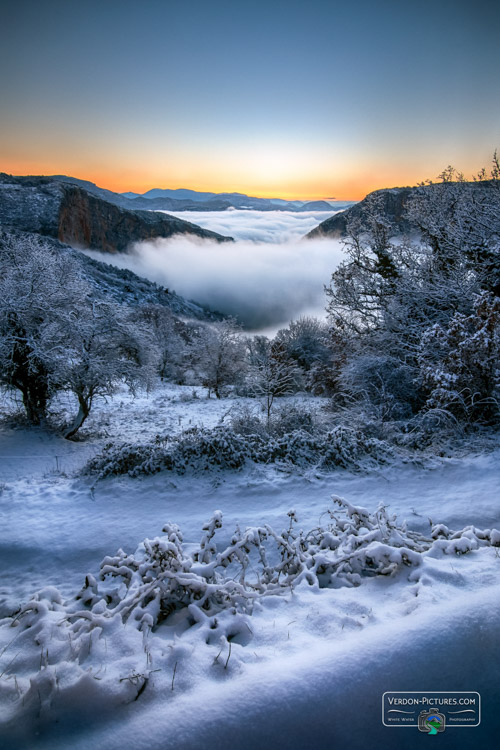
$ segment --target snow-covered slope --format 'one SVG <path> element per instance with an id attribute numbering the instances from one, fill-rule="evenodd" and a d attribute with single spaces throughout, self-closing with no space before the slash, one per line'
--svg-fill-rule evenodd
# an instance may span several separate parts
<path id="1" fill-rule="evenodd" d="M 43 243 L 57 252 L 71 255 L 83 269 L 84 276 L 94 287 L 98 295 L 103 296 L 109 300 L 130 306 L 147 305 L 159 305 L 169 308 L 174 315 L 201 320 L 219 320 L 222 316 L 193 301 L 186 299 L 174 291 L 142 277 L 127 269 L 120 268 L 110 263 L 97 260 L 55 239 L 48 237 L 43 237 Z M 3 240 L 13 236 L 18 238 L 21 243 L 24 237 L 28 240 L 38 236 L 27 232 L 14 231 L 0 234 L 0 252 Z"/>

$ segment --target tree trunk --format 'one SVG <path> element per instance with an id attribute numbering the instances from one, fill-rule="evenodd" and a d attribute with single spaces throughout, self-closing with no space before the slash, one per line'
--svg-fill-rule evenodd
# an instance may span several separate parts
<path id="1" fill-rule="evenodd" d="M 26 387 L 22 389 L 22 398 L 27 417 L 29 422 L 34 425 L 38 425 L 45 419 L 48 397 L 45 389 L 40 387 L 27 385 Z"/>
<path id="2" fill-rule="evenodd" d="M 69 427 L 64 434 L 64 438 L 68 439 L 75 435 L 76 433 L 81 427 L 88 416 L 90 411 L 90 405 L 88 401 L 82 396 L 78 396 L 79 408 L 78 412 L 73 422 Z"/>

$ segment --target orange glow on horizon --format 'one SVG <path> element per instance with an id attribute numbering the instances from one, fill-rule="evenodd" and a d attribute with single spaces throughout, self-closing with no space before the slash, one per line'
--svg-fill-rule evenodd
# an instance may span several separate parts
<path id="1" fill-rule="evenodd" d="M 109 169 L 85 168 L 81 165 L 40 160 L 34 161 L 23 160 L 1 165 L 0 171 L 15 175 L 44 175 L 61 174 L 92 182 L 98 186 L 118 193 L 131 192 L 142 194 L 153 188 L 173 189 L 184 188 L 200 192 L 229 193 L 239 192 L 250 196 L 266 198 L 279 198 L 287 200 L 321 200 L 358 201 L 374 190 L 399 186 L 414 185 L 432 175 L 417 173 L 414 169 L 406 173 L 402 170 L 388 170 L 369 174 L 356 172 L 354 166 L 351 174 L 345 176 L 339 174 L 330 179 L 322 175 L 314 179 L 307 175 L 302 179 L 296 178 L 292 181 L 265 188 L 243 178 L 235 184 L 217 177 L 213 179 L 206 177 L 182 179 L 177 175 L 169 177 L 159 170 L 128 168 Z"/>

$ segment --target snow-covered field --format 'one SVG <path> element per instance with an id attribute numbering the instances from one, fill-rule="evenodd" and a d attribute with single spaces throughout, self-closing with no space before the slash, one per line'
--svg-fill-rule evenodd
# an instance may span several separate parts
<path id="1" fill-rule="evenodd" d="M 364 474 L 281 471 L 268 466 L 199 476 L 162 473 L 143 478 L 116 477 L 97 482 L 76 472 L 109 441 L 142 441 L 199 424 L 214 426 L 244 399 L 207 400 L 201 390 L 171 385 L 133 399 L 124 391 L 96 406 L 78 442 L 70 442 L 42 431 L 0 428 L 1 615 L 12 613 L 43 588 L 46 592 L 16 622 L 6 619 L 0 627 L 0 735 L 6 748 L 108 749 L 281 748 L 413 748 L 430 741 L 415 729 L 383 727 L 380 708 L 382 694 L 387 690 L 479 691 L 483 700 L 482 725 L 477 728 L 450 728 L 435 741 L 446 747 L 495 747 L 500 721 L 496 705 L 500 648 L 500 558 L 495 534 L 479 535 L 478 530 L 500 529 L 499 452 L 428 462 L 424 468 L 404 464 Z M 476 527 L 454 542 L 439 537 L 407 564 L 394 563 L 391 575 L 363 576 L 355 583 L 341 575 L 334 587 L 319 587 L 305 578 L 293 586 L 259 596 L 252 612 L 229 608 L 203 620 L 200 608 L 181 610 L 149 634 L 129 621 L 105 618 L 97 603 L 92 628 L 77 619 L 65 602 L 80 591 L 88 573 L 98 578 L 100 560 L 121 548 L 131 556 L 145 537 L 160 537 L 167 522 L 180 526 L 186 556 L 202 538 L 202 526 L 220 509 L 223 522 L 215 537 L 218 551 L 230 544 L 235 528 L 271 526 L 278 533 L 290 526 L 289 509 L 294 509 L 298 528 L 306 532 L 331 523 L 332 495 L 343 497 L 354 506 L 363 506 L 379 526 L 385 523 L 377 510 L 380 504 L 407 524 L 409 535 L 431 538 L 431 526 L 441 523 L 453 530 Z M 369 521 L 361 523 L 355 535 L 367 532 Z M 248 572 L 255 576 L 259 566 L 254 560 Z"/>

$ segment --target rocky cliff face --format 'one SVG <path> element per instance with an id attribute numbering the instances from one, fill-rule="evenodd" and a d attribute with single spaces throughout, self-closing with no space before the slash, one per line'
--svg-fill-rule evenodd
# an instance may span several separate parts
<path id="1" fill-rule="evenodd" d="M 227 241 L 232 239 L 204 229 L 196 225 L 168 215 L 145 211 L 131 211 L 108 202 L 88 192 L 81 187 L 44 177 L 14 177 L 0 173 L 0 223 L 6 227 L 47 235 L 78 248 L 89 248 L 111 253 L 124 252 L 131 243 L 161 237 L 167 238 L 177 234 L 188 234 L 219 241 Z"/>
<path id="2" fill-rule="evenodd" d="M 130 211 L 106 202 L 76 186 L 64 186 L 64 194 L 59 208 L 58 227 L 58 239 L 71 245 L 99 249 L 106 252 L 124 252 L 130 243 L 160 237 L 166 238 L 178 234 L 189 234 L 221 241 L 231 239 L 201 228 L 196 225 L 168 215 L 145 211 Z"/>
<path id="3" fill-rule="evenodd" d="M 308 238 L 327 237 L 344 237 L 347 232 L 347 225 L 351 220 L 358 219 L 362 222 L 372 208 L 377 206 L 377 212 L 389 219 L 394 228 L 396 233 L 407 231 L 411 228 L 405 217 L 406 204 L 413 188 L 405 187 L 379 190 L 371 193 L 362 201 L 326 220 L 306 235 Z"/>

